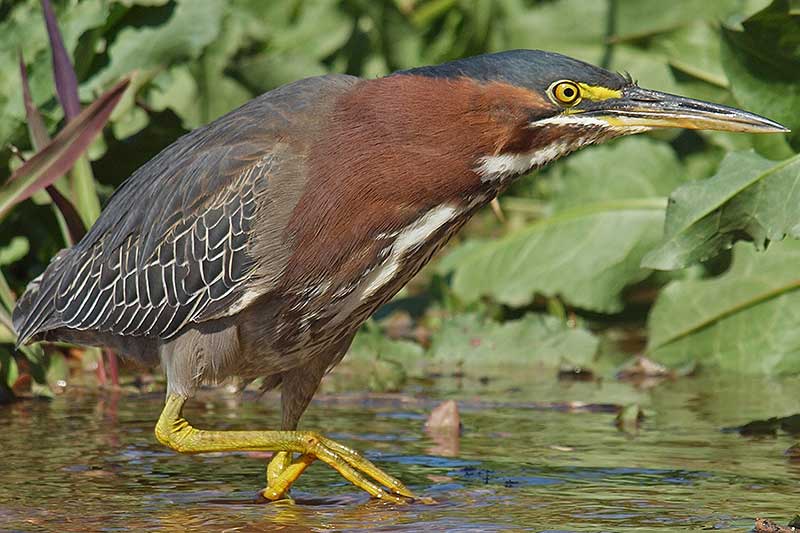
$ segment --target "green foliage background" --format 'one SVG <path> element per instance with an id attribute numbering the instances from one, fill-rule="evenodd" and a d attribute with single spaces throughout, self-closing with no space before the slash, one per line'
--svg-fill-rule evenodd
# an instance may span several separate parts
<path id="1" fill-rule="evenodd" d="M 131 172 L 184 132 L 222 115 L 256 95 L 298 78 L 337 71 L 371 78 L 399 69 L 509 48 L 540 48 L 561 52 L 615 70 L 629 72 L 643 86 L 742 107 L 786 124 L 794 134 L 757 136 L 669 131 L 619 140 L 608 145 L 586 149 L 517 184 L 500 202 L 506 217 L 502 223 L 488 209 L 356 339 L 349 361 L 370 370 L 369 387 L 394 388 L 406 377 L 431 366 L 585 365 L 609 373 L 632 352 L 643 352 L 666 363 L 748 373 L 797 373 L 800 369 L 800 242 L 800 106 L 800 3 L 795 0 L 674 0 L 667 5 L 659 0 L 68 0 L 53 3 L 67 48 L 72 54 L 84 104 L 133 71 L 133 87 L 113 114 L 110 126 L 89 151 L 95 191 L 75 190 L 76 179 L 63 178 L 57 187 L 75 202 L 83 219 L 91 223 L 98 207 Z M 13 145 L 30 154 L 17 61 L 21 49 L 28 65 L 33 96 L 52 134 L 64 120 L 54 92 L 47 37 L 38 0 L 3 0 L 0 9 L 0 184 L 19 164 L 6 147 Z M 47 196 L 40 193 L 0 220 L 0 266 L 12 293 L 19 294 L 65 243 Z M 59 357 L 25 362 L 11 356 L 12 333 L 0 325 L 0 378 L 13 384 L 22 362 L 41 381 L 63 379 L 66 366 Z"/>

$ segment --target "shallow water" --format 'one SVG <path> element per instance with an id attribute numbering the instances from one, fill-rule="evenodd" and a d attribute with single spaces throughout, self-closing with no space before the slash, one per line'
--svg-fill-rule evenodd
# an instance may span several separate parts
<path id="1" fill-rule="evenodd" d="M 396 506 L 370 500 L 322 464 L 315 464 L 303 475 L 293 491 L 297 504 L 251 504 L 264 479 L 265 459 L 254 454 L 212 454 L 182 457 L 159 446 L 151 432 L 161 406 L 162 395 L 90 394 L 74 389 L 52 401 L 22 401 L 0 409 L 0 530 L 100 531 L 133 530 L 164 531 L 364 531 L 665 531 L 709 529 L 749 531 L 757 515 L 784 523 L 800 510 L 800 465 L 784 453 L 799 437 L 782 433 L 757 439 L 722 430 L 756 419 L 800 413 L 800 380 L 783 381 L 684 379 L 641 391 L 624 383 L 560 383 L 552 379 L 518 372 L 517 382 L 440 380 L 399 395 L 368 396 L 355 394 L 322 395 L 303 418 L 302 427 L 325 430 L 329 436 L 358 449 L 421 495 L 432 497 L 437 503 Z M 279 422 L 275 396 L 240 403 L 220 392 L 189 404 L 185 416 L 199 428 L 269 428 Z M 428 412 L 440 399 L 458 399 L 464 431 L 459 439 L 433 439 L 422 428 Z M 647 416 L 639 428 L 618 429 L 608 408 L 569 409 L 546 402 L 639 403 Z"/>

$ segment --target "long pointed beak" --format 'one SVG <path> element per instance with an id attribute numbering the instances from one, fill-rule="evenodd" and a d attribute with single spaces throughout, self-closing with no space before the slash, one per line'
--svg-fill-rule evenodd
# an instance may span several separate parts
<path id="1" fill-rule="evenodd" d="M 773 133 L 791 131 L 782 125 L 764 117 L 738 109 L 722 105 L 641 88 L 634 86 L 623 90 L 622 97 L 596 102 L 594 106 L 586 110 L 586 114 L 618 127 L 645 128 L 678 128 L 712 130 L 753 133 Z"/>

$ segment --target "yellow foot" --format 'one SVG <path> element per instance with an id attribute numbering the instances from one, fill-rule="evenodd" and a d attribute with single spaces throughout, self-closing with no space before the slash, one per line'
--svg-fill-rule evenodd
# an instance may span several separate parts
<path id="1" fill-rule="evenodd" d="M 280 500 L 294 503 L 289 493 L 288 486 L 281 488 L 277 488 L 276 483 L 284 471 L 292 465 L 292 458 L 293 454 L 289 452 L 276 452 L 273 456 L 267 466 L 267 487 L 259 492 L 259 501 L 269 501 L 274 502 Z"/>
<path id="2" fill-rule="evenodd" d="M 344 478 L 376 498 L 397 503 L 404 503 L 412 500 L 416 497 L 402 482 L 384 472 L 352 449 L 312 432 L 302 431 L 208 431 L 194 428 L 182 417 L 181 413 L 185 398 L 170 394 L 156 426 L 156 436 L 160 442 L 182 453 L 195 453 L 244 450 L 286 452 L 277 454 L 268 467 L 268 487 L 261 492 L 262 497 L 272 501 L 285 497 L 290 487 L 314 460 L 319 459 L 338 471 Z M 295 461 L 291 460 L 292 451 L 301 454 Z"/>
<path id="3" fill-rule="evenodd" d="M 415 499 L 414 494 L 400 481 L 385 473 L 372 463 L 353 450 L 334 441 L 315 434 L 306 434 L 307 451 L 283 469 L 275 478 L 269 480 L 269 486 L 261 491 L 261 496 L 267 500 L 274 501 L 285 497 L 290 487 L 315 460 L 319 459 L 338 471 L 347 480 L 376 498 L 397 503 L 405 503 Z M 276 457 L 280 462 L 285 459 Z"/>
<path id="4" fill-rule="evenodd" d="M 260 498 L 267 501 L 290 500 L 289 491 L 291 486 L 308 466 L 315 461 L 315 457 L 308 455 L 303 455 L 298 458 L 297 461 L 291 462 L 291 455 L 285 452 L 281 452 L 273 458 L 268 467 L 268 486 L 259 493 Z"/>

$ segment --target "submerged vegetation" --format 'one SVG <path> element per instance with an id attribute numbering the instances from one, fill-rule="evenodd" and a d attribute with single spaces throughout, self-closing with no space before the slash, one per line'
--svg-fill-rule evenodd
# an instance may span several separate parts
<path id="1" fill-rule="evenodd" d="M 587 149 L 520 181 L 499 200 L 500 210 L 482 212 L 426 270 L 364 327 L 339 373 L 356 377 L 373 390 L 399 389 L 407 379 L 445 372 L 507 372 L 515 366 L 588 370 L 597 375 L 614 375 L 632 354 L 645 355 L 679 373 L 691 370 L 773 375 L 800 373 L 800 117 L 800 11 L 791 0 L 679 0 L 664 9 L 662 0 L 287 0 L 56 0 L 46 26 L 47 1 L 0 1 L 0 117 L 0 381 L 7 392 L 45 394 L 87 374 L 75 369 L 113 370 L 114 358 L 61 346 L 14 351 L 10 317 L 14 299 L 60 249 L 73 243 L 98 215 L 109 195 L 131 172 L 185 132 L 217 117 L 256 95 L 298 78 L 337 71 L 372 78 L 400 69 L 501 49 L 542 47 L 630 74 L 647 87 L 742 107 L 788 125 L 792 133 L 759 137 L 711 132 L 658 132 Z"/>

